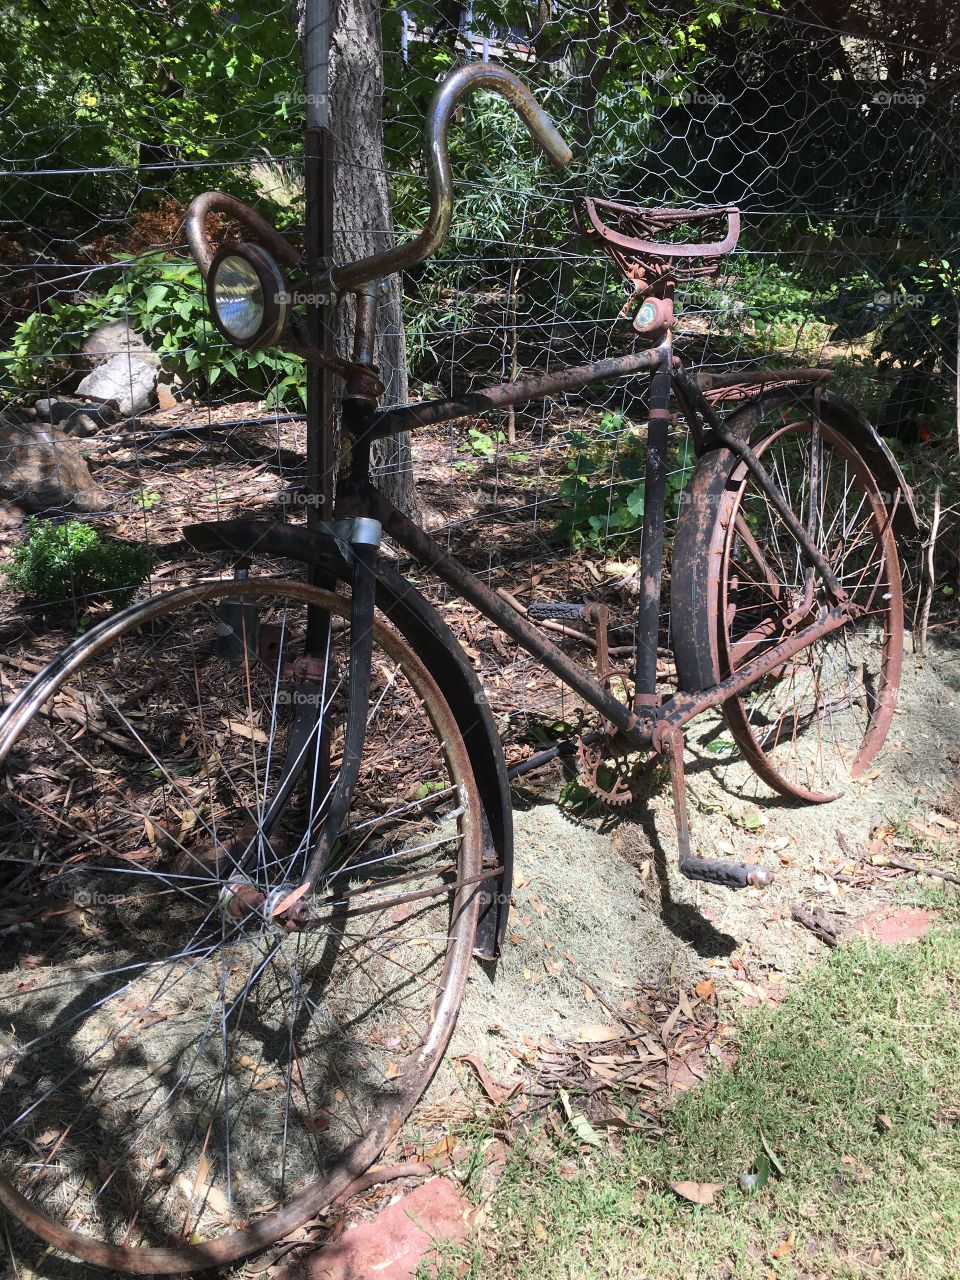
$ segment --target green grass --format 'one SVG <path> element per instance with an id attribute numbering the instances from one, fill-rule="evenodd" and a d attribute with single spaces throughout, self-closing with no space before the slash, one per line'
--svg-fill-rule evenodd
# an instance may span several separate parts
<path id="1" fill-rule="evenodd" d="M 450 1261 L 444 1275 L 520 1280 L 633 1277 L 654 1280 L 778 1280 L 789 1277 L 940 1277 L 955 1274 L 960 1248 L 960 1113 L 951 1113 L 960 1101 L 960 930 L 950 929 L 913 946 L 887 950 L 864 942 L 834 951 L 776 1011 L 751 1014 L 741 1028 L 739 1064 L 733 1073 L 717 1072 L 672 1108 L 668 1140 L 631 1139 L 620 1152 L 572 1156 L 532 1141 L 514 1150 L 471 1252 Z M 786 1171 L 751 1197 L 740 1190 L 736 1178 L 751 1169 L 761 1149 L 761 1130 Z M 710 1208 L 684 1203 L 668 1189 L 669 1181 L 730 1182 Z"/>

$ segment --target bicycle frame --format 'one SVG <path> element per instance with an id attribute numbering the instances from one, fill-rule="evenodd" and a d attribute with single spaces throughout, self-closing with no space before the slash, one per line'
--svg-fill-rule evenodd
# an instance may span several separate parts
<path id="1" fill-rule="evenodd" d="M 847 624 L 851 615 L 843 603 L 721 683 L 700 693 L 676 693 L 661 706 L 656 684 L 656 656 L 661 594 L 666 481 L 666 452 L 672 384 L 679 375 L 668 334 L 658 346 L 636 353 L 517 382 L 499 384 L 457 399 L 426 402 L 378 413 L 375 404 L 356 396 L 343 399 L 342 429 L 353 438 L 350 469 L 337 480 L 336 519 L 374 518 L 387 534 L 417 562 L 479 610 L 618 729 L 634 748 L 662 750 L 666 734 L 756 682 L 804 647 Z M 649 415 L 644 510 L 641 550 L 641 591 L 636 613 L 635 702 L 631 708 L 612 696 L 585 667 L 570 658 L 389 501 L 370 483 L 370 447 L 373 440 L 392 432 L 448 422 L 494 409 L 585 387 L 593 382 L 650 372 Z M 739 440 L 737 451 L 767 493 L 779 496 L 776 486 L 745 444 Z M 812 563 L 819 559 L 805 529 L 799 528 L 805 548 Z M 684 378 L 684 392 L 689 396 L 694 387 Z"/>

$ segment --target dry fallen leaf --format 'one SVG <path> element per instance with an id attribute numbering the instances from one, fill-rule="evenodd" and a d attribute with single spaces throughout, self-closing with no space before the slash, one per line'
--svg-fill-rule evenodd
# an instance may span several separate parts
<path id="1" fill-rule="evenodd" d="M 715 987 L 714 980 L 710 978 L 696 984 L 695 991 L 698 997 L 702 1000 L 706 1001 L 713 997 Z"/>
<path id="2" fill-rule="evenodd" d="M 576 1040 L 580 1043 L 599 1043 L 618 1038 L 622 1035 L 621 1029 L 614 1024 L 586 1024 L 580 1027 L 577 1033 Z"/>
<path id="3" fill-rule="evenodd" d="M 791 1232 L 778 1246 L 772 1250 L 771 1257 L 774 1259 L 779 1259 L 784 1257 L 791 1253 L 793 1249 L 794 1239 L 794 1233 Z"/>
<path id="4" fill-rule="evenodd" d="M 237 736 L 246 738 L 257 743 L 266 745 L 269 740 L 265 732 L 255 726 L 249 725 L 241 721 L 230 720 L 225 718 L 221 721 L 231 733 Z"/>
<path id="5" fill-rule="evenodd" d="M 704 1205 L 712 1205 L 715 1200 L 716 1193 L 724 1187 L 726 1183 L 719 1183 L 687 1181 L 681 1181 L 670 1184 L 671 1189 L 680 1197 L 694 1203 Z"/>

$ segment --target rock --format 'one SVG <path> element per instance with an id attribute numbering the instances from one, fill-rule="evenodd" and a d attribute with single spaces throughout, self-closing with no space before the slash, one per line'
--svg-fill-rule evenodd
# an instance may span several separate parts
<path id="1" fill-rule="evenodd" d="M 80 438 L 88 438 L 96 434 L 102 423 L 91 414 L 80 410 L 63 421 L 63 432 L 70 436 Z"/>
<path id="2" fill-rule="evenodd" d="M 165 368 L 160 371 L 157 389 L 158 402 L 161 410 L 168 410 L 174 408 L 178 404 L 191 399 L 195 397 L 197 390 L 195 383 L 184 379 L 177 371 Z"/>
<path id="3" fill-rule="evenodd" d="M 112 425 L 116 418 L 116 412 L 107 404 L 93 404 L 89 402 L 59 398 L 44 398 L 37 400 L 34 408 L 39 419 L 56 424 L 65 423 L 77 415 L 82 415 L 90 419 L 94 428 Z M 70 426 L 65 426 L 65 430 L 70 431 Z"/>
<path id="4" fill-rule="evenodd" d="M 374 1276 L 381 1280 L 412 1280 L 422 1266 L 434 1275 L 441 1242 L 460 1244 L 468 1238 L 475 1209 L 448 1178 L 432 1178 L 413 1191 L 402 1196 L 377 1214 L 375 1218 L 349 1227 L 338 1239 L 330 1241 L 278 1274 L 277 1280 L 369 1280 Z"/>
<path id="5" fill-rule="evenodd" d="M 166 383 L 159 383 L 157 387 L 157 394 L 158 406 L 162 412 L 175 408 L 178 402 L 175 396 Z"/>
<path id="6" fill-rule="evenodd" d="M 115 320 L 107 323 L 86 338 L 81 348 L 82 362 L 89 369 L 105 363 L 117 355 L 129 356 L 159 369 L 160 359 L 152 350 L 141 335 L 131 328 L 125 320 Z"/>
<path id="7" fill-rule="evenodd" d="M 0 416 L 0 498 L 10 501 L 29 512 L 42 512 L 52 508 L 88 511 L 102 509 L 108 502 L 106 494 L 96 486 L 78 445 L 54 425 L 35 421 L 8 411 Z"/>
<path id="8" fill-rule="evenodd" d="M 115 405 L 122 416 L 128 417 L 146 410 L 154 401 L 158 375 L 157 367 L 131 355 L 119 354 L 94 368 L 78 385 L 77 393 L 102 401 L 108 401 Z"/>

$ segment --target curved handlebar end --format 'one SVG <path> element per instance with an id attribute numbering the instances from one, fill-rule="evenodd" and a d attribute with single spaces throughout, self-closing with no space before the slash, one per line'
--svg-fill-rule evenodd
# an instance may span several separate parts
<path id="1" fill-rule="evenodd" d="M 414 241 L 332 269 L 331 280 L 337 290 L 349 289 L 415 265 L 431 256 L 440 246 L 448 234 L 453 208 L 453 187 L 448 145 L 449 122 L 458 103 L 469 92 L 482 88 L 504 97 L 520 117 L 532 137 L 555 166 L 562 168 L 572 160 L 573 153 L 548 114 L 518 77 L 504 67 L 487 63 L 472 63 L 453 72 L 440 83 L 429 108 L 425 134 L 424 155 L 430 185 L 431 205 L 426 223 Z"/>
<path id="2" fill-rule="evenodd" d="M 278 262 L 292 268 L 298 266 L 302 256 L 276 229 L 259 214 L 237 198 L 218 191 L 208 191 L 196 197 L 188 207 L 185 217 L 185 231 L 189 248 L 205 281 L 216 251 L 206 231 L 206 217 L 213 212 L 223 213 L 237 220 L 257 240 L 266 245 Z"/>

